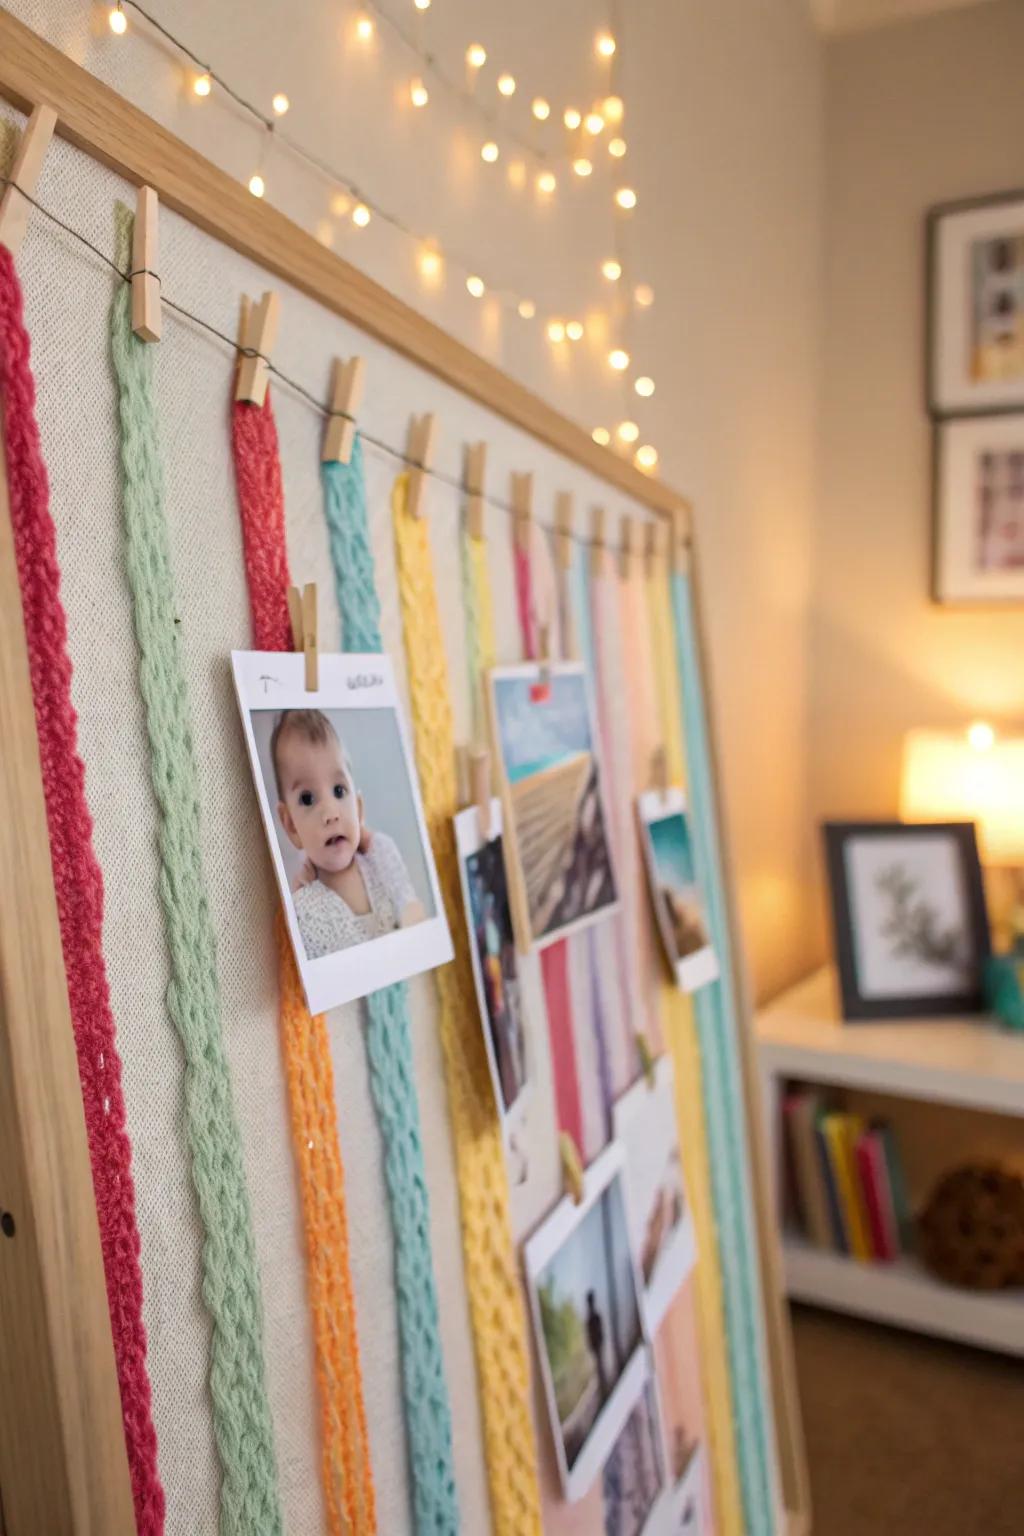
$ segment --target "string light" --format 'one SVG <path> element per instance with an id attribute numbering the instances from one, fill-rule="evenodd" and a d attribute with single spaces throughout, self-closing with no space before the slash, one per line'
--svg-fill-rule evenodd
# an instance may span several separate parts
<path id="1" fill-rule="evenodd" d="M 374 22 L 372 18 L 366 14 L 362 14 L 357 18 L 355 26 L 356 35 L 360 40 L 365 42 L 371 40 L 374 34 L 375 28 Z"/>
<path id="2" fill-rule="evenodd" d="M 593 168 L 592 162 L 586 157 L 579 157 L 573 161 L 572 168 L 575 174 L 582 178 L 590 176 L 592 172 Z"/>
<path id="3" fill-rule="evenodd" d="M 253 196 L 257 198 L 262 198 L 265 193 L 265 184 L 263 176 L 259 172 L 255 172 L 251 177 L 248 183 L 248 189 Z"/>
<path id="4" fill-rule="evenodd" d="M 285 115 L 289 111 L 290 103 L 288 96 L 283 91 L 275 94 L 272 100 L 272 108 L 276 115 L 281 116 Z"/>
<path id="5" fill-rule="evenodd" d="M 364 228 L 371 222 L 371 214 L 369 209 L 364 203 L 357 203 L 353 209 L 351 217 L 353 222 L 357 227 Z"/>
<path id="6" fill-rule="evenodd" d="M 648 283 L 638 284 L 634 291 L 634 298 L 636 303 L 641 307 L 650 307 L 654 302 L 654 290 Z"/>
<path id="7" fill-rule="evenodd" d="M 603 276 L 609 281 L 615 282 L 621 277 L 622 269 L 620 262 L 612 257 L 603 261 L 601 265 L 601 271 Z"/>
<path id="8" fill-rule="evenodd" d="M 521 159 L 510 162 L 508 169 L 508 180 L 510 185 L 517 189 L 521 189 L 525 185 L 526 179 L 526 165 Z"/>
<path id="9" fill-rule="evenodd" d="M 561 343 L 565 338 L 566 332 L 564 323 L 558 320 L 553 320 L 548 322 L 547 327 L 547 335 L 549 340 L 554 343 Z"/>
<path id="10" fill-rule="evenodd" d="M 500 151 L 498 145 L 493 141 L 488 141 L 483 144 L 480 153 L 482 159 L 487 163 L 493 163 L 498 160 Z"/>
<path id="11" fill-rule="evenodd" d="M 536 313 L 536 307 L 535 302 L 529 299 L 522 299 L 517 306 L 519 316 L 525 320 L 529 320 L 535 317 Z"/>
<path id="12" fill-rule="evenodd" d="M 609 366 L 614 370 L 620 372 L 628 368 L 630 361 L 630 356 L 624 349 L 616 348 L 609 352 L 608 357 Z"/>
<path id="13" fill-rule="evenodd" d="M 646 444 L 636 449 L 635 460 L 638 467 L 647 472 L 653 471 L 658 462 L 658 452 L 652 445 Z"/>
<path id="14" fill-rule="evenodd" d="M 584 334 L 584 326 L 578 319 L 567 322 L 565 329 L 566 335 L 569 340 L 575 342 L 581 340 Z"/>
<path id="15" fill-rule="evenodd" d="M 556 178 L 553 172 L 547 170 L 539 173 L 536 179 L 536 185 L 539 192 L 546 195 L 552 194 L 555 191 L 557 184 Z"/>
<path id="16" fill-rule="evenodd" d="M 410 99 L 413 106 L 420 109 L 429 102 L 429 94 L 423 82 L 419 77 L 415 77 L 410 84 Z"/>
<path id="17" fill-rule="evenodd" d="M 594 442 L 601 446 L 608 446 L 611 440 L 611 435 L 608 429 L 602 426 L 594 427 L 591 435 Z"/>
<path id="18" fill-rule="evenodd" d="M 421 252 L 419 258 L 419 266 L 421 274 L 428 281 L 437 279 L 440 275 L 442 264 L 441 254 L 435 249 L 428 247 Z"/>
<path id="19" fill-rule="evenodd" d="M 616 51 L 616 42 L 614 38 L 609 32 L 599 33 L 595 41 L 596 50 L 599 56 L 607 59 L 612 57 Z"/>
<path id="20" fill-rule="evenodd" d="M 479 276 L 471 275 L 466 280 L 466 287 L 471 296 L 478 299 L 482 297 L 485 291 L 485 284 Z"/>
<path id="21" fill-rule="evenodd" d="M 500 94 L 507 98 L 511 97 L 516 92 L 516 83 L 515 79 L 511 74 L 506 72 L 499 76 L 497 83 L 497 88 Z"/>
<path id="22" fill-rule="evenodd" d="M 123 35 L 127 29 L 127 20 L 119 0 L 118 4 L 109 11 L 108 18 L 110 29 L 117 36 Z"/>
<path id="23" fill-rule="evenodd" d="M 212 88 L 212 80 L 208 73 L 203 73 L 196 76 L 193 81 L 193 91 L 196 96 L 200 98 L 204 98 L 210 95 Z"/>
<path id="24" fill-rule="evenodd" d="M 639 427 L 636 422 L 629 420 L 625 420 L 620 422 L 616 430 L 618 438 L 623 442 L 629 444 L 636 442 L 639 437 Z"/>
<path id="25" fill-rule="evenodd" d="M 624 112 L 624 104 L 621 97 L 616 95 L 610 95 L 604 99 L 601 109 L 606 122 L 617 124 L 623 120 Z"/>
<path id="26" fill-rule="evenodd" d="M 349 212 L 352 205 L 352 200 L 346 193 L 336 193 L 331 199 L 330 205 L 331 211 L 336 217 L 345 217 Z"/>
<path id="27" fill-rule="evenodd" d="M 480 43 L 471 43 L 467 49 L 466 56 L 467 63 L 471 68 L 479 69 L 486 63 L 487 55 L 485 48 Z"/>
<path id="28" fill-rule="evenodd" d="M 421 11 L 429 9 L 432 0 L 414 0 L 415 8 Z"/>
<path id="29" fill-rule="evenodd" d="M 636 394 L 643 398 L 649 398 L 655 393 L 655 384 L 653 379 L 648 376 L 640 376 L 635 380 L 634 387 Z"/>
<path id="30" fill-rule="evenodd" d="M 582 120 L 581 113 L 574 107 L 567 107 L 563 114 L 563 120 L 565 127 L 571 131 L 574 131 L 580 127 Z"/>
<path id="31" fill-rule="evenodd" d="M 637 199 L 636 191 L 629 187 L 622 187 L 615 192 L 615 201 L 619 208 L 628 211 L 636 207 Z"/>
<path id="32" fill-rule="evenodd" d="M 588 114 L 584 120 L 584 126 L 587 132 L 593 136 L 599 135 L 604 129 L 605 125 L 605 121 L 603 117 L 600 113 L 595 111 Z"/>
<path id="33" fill-rule="evenodd" d="M 546 121 L 550 115 L 550 103 L 544 98 L 538 97 L 533 100 L 531 107 L 533 117 L 539 121 Z"/>
<path id="34" fill-rule="evenodd" d="M 609 154 L 615 158 L 621 158 L 625 156 L 627 148 L 625 140 L 618 135 L 610 140 L 608 146 Z"/>

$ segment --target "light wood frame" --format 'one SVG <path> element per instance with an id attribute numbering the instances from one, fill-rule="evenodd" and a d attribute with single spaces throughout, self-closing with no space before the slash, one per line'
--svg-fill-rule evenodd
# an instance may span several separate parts
<path id="1" fill-rule="evenodd" d="M 0 1532 L 45 1531 L 48 1536 L 118 1536 L 133 1530 L 132 1504 L 75 1052 L 63 971 L 33 709 L 3 462 L 0 457 L 0 740 L 0 795 L 21 807 L 21 816 L 0 819 L 0 868 L 22 872 L 17 885 L 0 883 L 0 1208 L 14 1214 L 15 1236 L 0 1239 Z M 690 529 L 690 505 L 684 497 L 593 442 L 586 432 L 357 270 L 0 9 L 0 96 L 25 113 L 40 101 L 57 109 L 59 135 L 137 186 L 150 185 L 166 205 L 200 228 L 681 529 Z M 739 1018 L 780 1472 L 790 1536 L 810 1530 L 808 1488 L 788 1322 L 784 1309 L 778 1242 L 769 1201 L 748 989 L 734 947 Z M 728 856 L 724 855 L 730 919 L 736 916 Z"/>

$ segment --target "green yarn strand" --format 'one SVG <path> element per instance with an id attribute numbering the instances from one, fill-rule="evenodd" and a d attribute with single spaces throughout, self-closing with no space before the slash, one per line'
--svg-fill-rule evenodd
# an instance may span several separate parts
<path id="1" fill-rule="evenodd" d="M 163 503 L 163 480 L 153 388 L 153 352 L 132 335 L 130 287 L 119 283 L 111 312 L 111 348 L 120 410 L 125 556 L 139 656 L 139 678 L 149 737 L 151 779 L 159 813 L 160 887 L 171 973 L 166 1003 L 184 1050 L 185 1127 L 203 1230 L 203 1296 L 213 1324 L 210 1382 L 215 1433 L 222 1469 L 220 1536 L 284 1536 L 263 1357 L 261 1296 L 241 1145 L 222 1034 L 214 933 L 202 864 L 198 777 Z M 117 261 L 122 268 L 129 259 L 131 214 L 117 205 Z"/>

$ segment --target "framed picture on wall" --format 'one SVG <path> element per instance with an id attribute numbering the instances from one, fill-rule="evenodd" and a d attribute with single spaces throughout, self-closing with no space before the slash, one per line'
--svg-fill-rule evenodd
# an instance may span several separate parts
<path id="1" fill-rule="evenodd" d="M 937 416 L 1024 409 L 1024 191 L 935 207 L 928 215 L 929 291 L 928 340 L 928 408 Z"/>
<path id="2" fill-rule="evenodd" d="M 989 951 L 988 920 L 974 825 L 970 823 L 829 822 L 824 827 L 835 944 L 844 1016 L 848 1019 L 926 1016 L 978 1012 L 982 1005 L 981 973 Z"/>
<path id="3" fill-rule="evenodd" d="M 1024 602 L 1024 412 L 949 419 L 935 426 L 933 512 L 934 537 L 933 588 L 936 601 L 947 603 Z"/>

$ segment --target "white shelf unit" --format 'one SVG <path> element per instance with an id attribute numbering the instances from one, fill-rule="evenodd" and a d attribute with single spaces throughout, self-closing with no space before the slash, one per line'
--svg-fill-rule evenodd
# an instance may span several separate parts
<path id="1" fill-rule="evenodd" d="M 835 973 L 826 967 L 778 998 L 757 1017 L 758 1048 L 771 1146 L 772 1187 L 778 1211 L 781 1179 L 781 1100 L 785 1082 L 794 1079 L 827 1086 L 866 1089 L 910 1099 L 923 1099 L 1024 1118 L 1024 1035 L 1013 1035 L 980 1017 L 848 1024 L 841 1021 Z M 787 1291 L 791 1298 L 1008 1353 L 1024 1355 L 1024 1290 L 993 1293 L 968 1291 L 945 1285 L 908 1256 L 892 1264 L 869 1264 L 812 1246 L 803 1236 L 782 1231 L 782 1243 Z"/>

